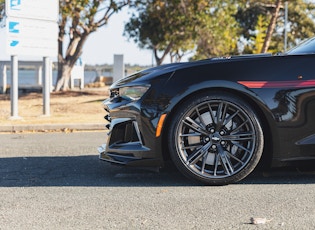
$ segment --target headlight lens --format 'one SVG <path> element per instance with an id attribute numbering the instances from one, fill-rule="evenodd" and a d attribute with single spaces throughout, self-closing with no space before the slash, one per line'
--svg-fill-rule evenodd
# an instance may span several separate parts
<path id="1" fill-rule="evenodd" d="M 133 100 L 137 100 L 140 99 L 147 90 L 148 90 L 149 86 L 134 86 L 130 87 L 123 87 L 119 89 L 119 94 L 122 98 L 123 97 Z"/>

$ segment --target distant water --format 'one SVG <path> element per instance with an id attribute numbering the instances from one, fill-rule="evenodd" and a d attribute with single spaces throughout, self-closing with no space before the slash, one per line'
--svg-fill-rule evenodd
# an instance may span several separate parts
<path id="1" fill-rule="evenodd" d="M 38 82 L 37 71 L 35 70 L 19 70 L 18 75 L 18 84 L 21 85 L 25 86 L 30 85 L 34 86 L 39 85 Z M 85 71 L 84 76 L 84 84 L 86 84 L 94 82 L 97 76 L 98 76 L 96 71 Z M 52 84 L 55 85 L 56 83 L 57 75 L 57 71 L 53 71 L 53 75 Z M 11 84 L 11 74 L 9 69 L 7 72 L 7 84 Z M 104 76 L 108 76 L 108 73 L 104 73 Z M 0 79 L 0 85 L 2 85 L 2 79 Z M 75 85 L 79 84 L 76 81 L 75 80 Z M 0 75 L 1 77 L 1 73 Z"/>

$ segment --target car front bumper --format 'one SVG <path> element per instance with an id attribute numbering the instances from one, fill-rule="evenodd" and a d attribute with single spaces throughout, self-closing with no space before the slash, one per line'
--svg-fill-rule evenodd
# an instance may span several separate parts
<path id="1" fill-rule="evenodd" d="M 117 103 L 114 99 L 108 99 L 103 102 L 105 111 L 107 111 L 108 115 L 104 117 L 109 123 L 106 127 L 109 129 L 106 144 L 104 144 L 98 148 L 99 155 L 99 159 L 113 163 L 141 167 L 163 167 L 164 163 L 160 148 L 161 138 L 155 136 L 155 122 L 152 123 L 152 116 L 146 117 L 137 102 L 122 102 Z"/>

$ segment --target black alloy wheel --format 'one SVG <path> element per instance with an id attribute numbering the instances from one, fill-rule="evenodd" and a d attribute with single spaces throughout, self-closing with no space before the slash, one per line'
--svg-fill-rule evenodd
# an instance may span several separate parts
<path id="1" fill-rule="evenodd" d="M 168 134 L 168 144 L 172 160 L 178 169 L 185 175 L 190 178 L 209 185 L 223 185 L 237 182 L 244 178 L 252 172 L 258 163 L 261 157 L 264 143 L 263 132 L 258 117 L 250 105 L 240 98 L 230 94 L 221 92 L 213 92 L 195 95 L 181 104 L 175 113 Z"/>

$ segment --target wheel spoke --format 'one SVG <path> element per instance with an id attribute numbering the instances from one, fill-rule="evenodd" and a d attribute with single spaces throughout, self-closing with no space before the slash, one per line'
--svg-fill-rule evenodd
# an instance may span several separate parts
<path id="1" fill-rule="evenodd" d="M 218 167 L 220 159 L 219 158 L 218 154 L 215 154 L 215 162 L 213 175 L 216 176 L 217 176 Z"/>
<path id="2" fill-rule="evenodd" d="M 202 134 L 198 132 L 194 132 L 196 133 L 191 133 L 181 134 L 180 137 L 190 137 L 201 136 Z"/>
<path id="3" fill-rule="evenodd" d="M 219 151 L 220 161 L 223 167 L 226 174 L 229 175 L 233 174 L 234 172 L 234 168 L 231 161 L 230 160 L 226 153 L 223 149 L 220 149 Z"/>
<path id="4" fill-rule="evenodd" d="M 197 109 L 199 108 L 196 108 L 196 112 L 200 121 L 202 125 L 203 129 L 206 129 L 206 125 L 201 115 L 200 114 L 199 110 Z"/>
<path id="5" fill-rule="evenodd" d="M 223 103 L 223 109 L 221 117 L 221 122 L 223 126 L 223 123 L 226 118 L 227 114 L 228 104 Z"/>
<path id="6" fill-rule="evenodd" d="M 216 124 L 219 125 L 219 123 L 221 127 L 220 121 L 222 120 L 220 118 L 221 116 L 223 104 L 223 102 L 221 102 L 218 107 L 217 114 L 216 112 L 216 116 L 217 120 L 216 118 Z"/>
<path id="7" fill-rule="evenodd" d="M 199 149 L 197 150 L 189 156 L 187 158 L 187 162 L 185 162 L 189 165 L 192 165 L 199 161 L 201 157 L 202 157 L 206 154 L 207 154 L 209 147 L 210 149 L 211 144 L 209 141 L 208 143 Z"/>
<path id="8" fill-rule="evenodd" d="M 245 163 L 242 161 L 231 153 L 230 152 L 226 152 L 228 155 L 230 157 L 237 161 L 243 165 Z"/>
<path id="9" fill-rule="evenodd" d="M 185 120 L 181 121 L 186 125 L 189 126 L 189 127 L 197 132 L 202 133 L 200 134 L 208 135 L 207 129 L 206 131 L 201 125 L 197 123 L 189 117 L 186 117 Z"/>
<path id="10" fill-rule="evenodd" d="M 204 154 L 202 162 L 201 173 L 204 174 L 205 172 L 206 161 L 209 153 L 207 151 L 206 154 Z"/>
<path id="11" fill-rule="evenodd" d="M 231 131 L 231 135 L 232 134 L 236 132 L 242 128 L 249 120 L 247 118 L 242 124 L 237 126 L 235 129 Z"/>
<path id="12" fill-rule="evenodd" d="M 236 142 L 232 142 L 233 144 L 234 145 L 243 150 L 250 153 L 251 151 L 243 146 Z"/>
<path id="13" fill-rule="evenodd" d="M 199 143 L 195 143 L 195 144 L 188 145 L 181 148 L 183 150 L 191 149 L 195 149 L 198 148 L 198 149 L 202 148 L 203 145 Z"/>
<path id="14" fill-rule="evenodd" d="M 210 103 L 208 103 L 208 106 L 210 115 L 212 122 L 216 122 L 214 115 L 214 113 L 211 107 Z"/>
<path id="15" fill-rule="evenodd" d="M 223 126 L 226 126 L 239 112 L 239 110 L 237 110 L 234 114 L 229 116 L 223 124 Z"/>
<path id="16" fill-rule="evenodd" d="M 240 133 L 231 135 L 226 135 L 222 137 L 222 140 L 229 141 L 241 141 L 250 140 L 254 138 L 254 136 L 252 132 L 246 132 L 248 133 L 242 132 L 244 133 Z"/>
<path id="17" fill-rule="evenodd" d="M 224 121 L 226 118 L 228 105 L 222 102 L 219 105 L 217 113 L 217 123 L 218 127 L 216 128 L 221 128 L 223 125 Z"/>

